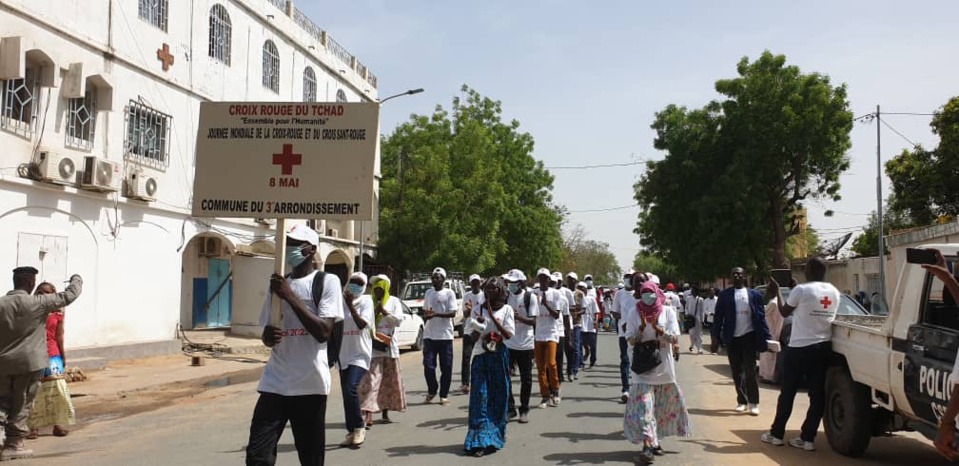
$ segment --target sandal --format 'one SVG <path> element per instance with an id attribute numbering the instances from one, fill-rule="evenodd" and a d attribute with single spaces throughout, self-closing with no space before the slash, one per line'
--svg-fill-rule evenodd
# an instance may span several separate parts
<path id="1" fill-rule="evenodd" d="M 54 426 L 53 433 L 54 436 L 60 437 L 64 437 L 68 435 L 70 431 L 59 426 Z"/>
<path id="2" fill-rule="evenodd" d="M 31 429 L 29 433 L 26 437 L 26 439 L 30 440 L 34 440 L 38 438 L 39 434 L 38 429 Z"/>

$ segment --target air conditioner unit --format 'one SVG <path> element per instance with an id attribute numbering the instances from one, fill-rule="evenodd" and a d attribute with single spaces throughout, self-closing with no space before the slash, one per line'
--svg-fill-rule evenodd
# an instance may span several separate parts
<path id="1" fill-rule="evenodd" d="M 147 201 L 152 201 L 156 200 L 158 188 L 158 177 L 156 173 L 151 170 L 139 169 L 127 175 L 126 184 L 126 197 L 136 199 Z"/>
<path id="2" fill-rule="evenodd" d="M 219 255 L 220 251 L 220 241 L 216 238 L 209 237 L 205 238 L 199 238 L 198 251 L 199 256 L 210 257 L 214 257 Z"/>
<path id="3" fill-rule="evenodd" d="M 76 161 L 71 157 L 45 150 L 46 151 L 40 151 L 37 166 L 42 181 L 50 182 L 60 184 L 72 184 L 76 183 L 76 174 L 77 170 Z"/>
<path id="4" fill-rule="evenodd" d="M 255 222 L 261 225 L 270 227 L 275 226 L 276 221 L 273 219 L 261 218 L 257 218 L 256 217 Z"/>
<path id="5" fill-rule="evenodd" d="M 86 156 L 84 160 L 83 171 L 80 177 L 80 188 L 88 190 L 106 192 L 114 192 L 119 191 L 122 181 L 120 164 L 93 156 Z"/>

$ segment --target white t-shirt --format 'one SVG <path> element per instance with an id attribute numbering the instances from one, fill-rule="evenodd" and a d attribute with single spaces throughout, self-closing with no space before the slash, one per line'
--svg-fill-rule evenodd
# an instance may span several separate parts
<path id="1" fill-rule="evenodd" d="M 734 337 L 739 337 L 753 331 L 752 311 L 750 306 L 748 289 L 742 288 L 740 289 L 735 289 L 736 323 Z"/>
<path id="2" fill-rule="evenodd" d="M 432 310 L 439 314 L 446 314 L 454 312 L 457 306 L 455 293 L 451 289 L 445 288 L 439 291 L 431 288 L 425 292 L 423 310 Z M 424 339 L 437 340 L 453 340 L 454 336 L 454 331 L 453 318 L 446 318 L 432 317 L 425 323 Z"/>
<path id="3" fill-rule="evenodd" d="M 483 337 L 491 333 L 498 332 L 496 325 L 489 320 L 489 314 L 488 310 L 477 307 L 473 315 L 474 319 L 480 315 L 484 315 L 486 327 L 484 331 L 480 333 L 480 338 L 475 342 L 472 354 L 474 357 L 485 353 L 486 349 L 483 344 Z M 504 329 L 512 333 L 515 332 L 515 327 L 513 310 L 509 305 L 505 305 L 493 313 L 494 318 L 502 325 Z M 503 340 L 504 344 L 509 340 Z"/>
<path id="4" fill-rule="evenodd" d="M 376 322 L 376 332 L 386 335 L 391 336 L 395 334 L 395 328 L 399 326 L 406 317 L 402 309 L 401 301 L 396 296 L 390 296 L 386 302 L 384 308 L 389 316 L 381 316 L 378 323 L 375 316 L 374 317 L 374 322 Z M 383 357 L 389 357 L 395 359 L 399 357 L 399 348 L 396 340 L 392 340 L 390 346 L 389 353 L 373 349 L 372 354 L 372 358 Z M 375 306 L 374 308 L 374 315 L 375 315 Z"/>
<path id="5" fill-rule="evenodd" d="M 715 296 L 713 297 L 704 299 L 702 305 L 704 316 L 706 316 L 710 322 L 715 314 L 715 308 L 718 300 Z"/>
<path id="6" fill-rule="evenodd" d="M 343 311 L 344 320 L 343 337 L 339 358 L 340 368 L 341 370 L 353 365 L 369 370 L 372 356 L 372 335 L 370 330 L 374 323 L 373 298 L 367 294 L 354 299 L 353 305 L 361 319 L 366 322 L 367 327 L 362 329 L 358 327 L 344 300 Z"/>
<path id="7" fill-rule="evenodd" d="M 613 306 L 614 311 L 620 313 L 621 317 L 616 324 L 617 330 L 617 335 L 620 337 L 624 337 L 625 333 L 623 329 L 623 325 L 625 322 L 625 316 L 628 311 L 635 308 L 635 298 L 632 297 L 632 291 L 624 289 L 617 292 L 614 297 Z M 627 298 L 633 298 L 633 307 L 627 307 Z"/>
<path id="8" fill-rule="evenodd" d="M 792 289 L 787 299 L 787 304 L 794 308 L 792 324 L 792 332 L 790 336 L 789 347 L 798 348 L 829 341 L 831 340 L 831 324 L 835 319 L 841 297 L 839 292 L 832 284 L 825 282 L 809 282 L 799 285 Z"/>
<path id="9" fill-rule="evenodd" d="M 595 319 L 598 312 L 598 306 L 595 297 L 588 297 L 584 301 L 585 305 L 585 311 L 582 317 L 582 332 L 591 333 L 596 333 L 595 323 Z"/>
<path id="10" fill-rule="evenodd" d="M 508 300 L 508 305 L 524 318 L 534 318 L 538 315 L 539 303 L 539 299 L 537 295 L 531 292 L 527 291 L 518 295 L 510 293 Z M 530 350 L 534 349 L 534 327 L 514 319 L 515 323 L 515 329 L 514 336 L 506 342 L 507 347 L 513 350 Z M 523 297 L 525 293 L 529 293 L 530 305 L 530 309 L 526 308 Z"/>
<path id="11" fill-rule="evenodd" d="M 559 342 L 563 315 L 562 307 L 565 300 L 558 290 L 550 288 L 545 293 L 545 298 L 542 290 L 534 290 L 540 304 L 537 313 L 537 317 L 535 333 L 535 341 L 548 341 Z M 558 319 L 553 317 L 549 312 L 543 303 L 544 299 L 551 305 L 553 309 L 559 311 L 560 315 Z M 566 312 L 568 316 L 568 308 Z"/>
<path id="12" fill-rule="evenodd" d="M 680 298 L 676 293 L 671 291 L 664 292 L 666 299 L 666 304 L 672 306 L 677 313 L 681 314 L 685 312 L 684 307 Z"/>
<path id="13" fill-rule="evenodd" d="M 565 322 L 562 316 L 569 316 L 571 325 L 572 325 L 572 321 L 570 309 L 574 304 L 574 292 L 568 288 L 562 286 L 557 289 L 561 297 L 561 303 L 560 305 L 561 315 L 559 319 L 559 327 L 560 337 L 565 337 Z"/>
<path id="14" fill-rule="evenodd" d="M 327 359 L 327 344 L 318 342 L 305 328 L 287 302 L 283 301 L 281 311 L 283 336 L 280 342 L 272 348 L 271 354 L 256 391 L 286 396 L 315 395 L 326 395 L 330 394 L 331 376 L 330 369 Z M 339 278 L 335 274 L 327 273 L 324 278 L 324 288 L 318 310 L 311 292 L 315 272 L 301 278 L 288 280 L 294 293 L 310 311 L 322 318 L 332 318 L 340 322 L 343 318 L 342 286 Z M 272 305 L 272 292 L 265 299 L 260 318 L 261 326 L 270 325 Z"/>
<path id="15" fill-rule="evenodd" d="M 658 366 L 643 374 L 637 374 L 631 370 L 630 383 L 634 385 L 643 383 L 657 385 L 675 383 L 676 381 L 672 344 L 664 343 L 660 349 L 661 362 Z M 665 330 L 665 335 L 678 338 L 680 332 L 676 311 L 670 306 L 664 304 L 663 310 L 659 315 L 657 325 Z M 627 302 L 633 310 L 624 314 L 624 319 L 626 323 L 626 335 L 631 336 L 639 334 L 642 323 L 641 315 L 635 308 L 636 300 L 631 294 Z M 653 340 L 657 338 L 655 330 L 652 325 L 647 324 L 643 332 L 641 341 Z M 632 361 L 633 345 L 629 344 L 627 353 L 631 365 Z"/>

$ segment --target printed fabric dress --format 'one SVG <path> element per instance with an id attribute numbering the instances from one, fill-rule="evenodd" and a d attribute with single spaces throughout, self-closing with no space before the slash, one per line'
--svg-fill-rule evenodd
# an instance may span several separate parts
<path id="1" fill-rule="evenodd" d="M 687 437 L 691 434 L 689 416 L 681 389 L 676 382 L 672 344 L 665 344 L 661 351 L 661 364 L 643 374 L 631 373 L 629 396 L 624 417 L 624 435 L 632 444 L 658 446 L 661 438 L 672 436 Z M 665 306 L 658 318 L 658 325 L 665 330 L 664 340 L 673 340 L 679 336 L 680 332 L 675 310 L 670 306 Z M 627 326 L 626 335 L 639 335 L 642 319 L 634 306 L 624 308 L 631 310 L 624 316 Z M 657 338 L 652 325 L 647 325 L 642 333 L 642 342 Z M 629 345 L 628 354 L 631 362 L 633 345 Z M 635 300 L 631 297 L 627 301 L 634 304 Z"/>
<path id="2" fill-rule="evenodd" d="M 498 450 L 505 446 L 508 403 L 510 388 L 508 353 L 505 343 L 495 331 L 496 327 L 489 319 L 488 312 L 484 304 L 481 311 L 486 317 L 486 329 L 482 331 L 474 347 L 471 369 L 471 386 L 468 421 L 468 430 L 464 444 L 464 451 L 473 452 L 491 449 Z M 515 332 L 515 327 L 512 307 L 505 305 L 499 310 L 494 312 L 494 316 L 509 333 Z M 490 334 L 500 339 L 495 352 L 488 351 L 484 343 Z"/>
<path id="3" fill-rule="evenodd" d="M 362 380 L 357 389 L 361 405 L 361 410 L 366 412 L 379 413 L 383 411 L 405 411 L 407 407 L 402 372 L 402 366 L 399 360 L 399 349 L 394 339 L 386 351 L 377 350 L 374 346 L 369 370 Z M 385 305 L 389 316 L 377 316 L 375 320 L 375 331 L 387 335 L 393 335 L 396 327 L 400 325 L 404 317 L 399 300 L 394 297 L 389 297 Z"/>

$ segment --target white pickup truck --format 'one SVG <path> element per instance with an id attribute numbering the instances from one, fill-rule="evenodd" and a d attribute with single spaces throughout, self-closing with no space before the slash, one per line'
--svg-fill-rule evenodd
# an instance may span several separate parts
<path id="1" fill-rule="evenodd" d="M 916 264 L 905 264 L 899 276 L 888 316 L 838 316 L 833 326 L 832 345 L 834 359 L 827 373 L 824 426 L 830 446 L 839 453 L 850 456 L 860 456 L 867 448 L 872 437 L 903 430 L 915 430 L 932 439 L 936 436 L 938 421 L 947 407 L 950 391 L 949 379 L 959 347 L 959 309 L 941 281 Z M 928 244 L 922 248 L 939 249 L 956 272 L 959 244 Z"/>

